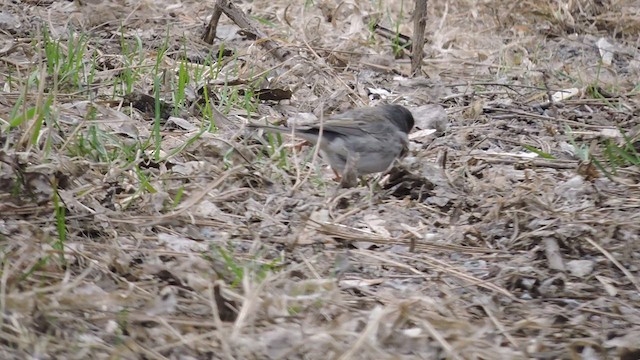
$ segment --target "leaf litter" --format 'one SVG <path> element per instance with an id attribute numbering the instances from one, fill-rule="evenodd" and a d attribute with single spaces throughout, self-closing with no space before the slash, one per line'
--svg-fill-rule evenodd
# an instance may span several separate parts
<path id="1" fill-rule="evenodd" d="M 198 40 L 215 2 L 91 1 L 12 2 L 1 9 L 2 92 L 0 98 L 0 240 L 3 256 L 0 302 L 3 316 L 0 352 L 2 358 L 250 358 L 565 359 L 637 358 L 640 323 L 639 266 L 640 200 L 638 167 L 625 167 L 608 177 L 579 155 L 598 156 L 598 140 L 623 141 L 622 133 L 637 137 L 639 55 L 635 41 L 640 31 L 637 3 L 632 1 L 512 2 L 429 2 L 426 55 L 421 77 L 409 78 L 409 53 L 400 46 L 412 32 L 412 3 L 393 1 L 243 2 L 236 5 L 291 55 L 280 62 L 258 42 L 223 15 L 213 47 Z M 420 127 L 412 136 L 410 153 L 392 173 L 369 177 L 352 189 L 340 189 L 312 148 L 288 139 L 263 138 L 243 128 L 247 121 L 285 122 L 293 118 L 317 120 L 334 111 L 392 101 L 414 109 Z M 82 33 L 89 37 L 77 66 L 85 71 L 79 88 L 72 71 L 62 78 L 62 64 L 47 74 L 47 44 L 57 44 L 68 56 Z M 181 66 L 196 77 L 180 86 Z M 184 85 L 184 99 L 176 98 L 176 88 Z"/>

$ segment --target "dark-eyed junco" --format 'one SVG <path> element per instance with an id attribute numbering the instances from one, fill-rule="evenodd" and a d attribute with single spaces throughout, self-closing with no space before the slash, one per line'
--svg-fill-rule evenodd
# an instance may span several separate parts
<path id="1" fill-rule="evenodd" d="M 389 168 L 395 159 L 404 156 L 408 148 L 408 134 L 414 126 L 414 119 L 410 111 L 401 105 L 381 105 L 383 106 L 357 108 L 332 116 L 321 124 L 296 127 L 294 131 L 294 135 L 315 144 L 319 143 L 321 153 L 337 173 L 344 176 L 346 171 L 357 176 L 385 171 Z M 291 133 L 291 129 L 287 127 L 278 127 L 265 125 L 249 124 L 248 127 L 262 128 L 268 131 L 284 133 Z"/>

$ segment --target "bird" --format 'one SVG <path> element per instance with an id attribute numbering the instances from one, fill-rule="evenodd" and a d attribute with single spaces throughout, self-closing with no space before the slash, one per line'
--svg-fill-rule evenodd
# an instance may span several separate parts
<path id="1" fill-rule="evenodd" d="M 295 127 L 293 135 L 318 145 L 322 156 L 339 176 L 359 176 L 387 171 L 396 159 L 404 157 L 408 151 L 409 140 L 408 135 L 414 125 L 414 119 L 412 113 L 405 107 L 393 104 L 350 109 L 342 113 L 332 115 L 325 121 L 319 124 Z M 285 133 L 292 133 L 291 127 L 283 127 L 250 123 L 246 126 L 253 128 L 261 128 L 268 132 Z"/>

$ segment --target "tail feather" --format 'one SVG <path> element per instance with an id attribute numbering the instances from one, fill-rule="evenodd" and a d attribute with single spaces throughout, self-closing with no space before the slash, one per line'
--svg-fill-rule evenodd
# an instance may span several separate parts
<path id="1" fill-rule="evenodd" d="M 247 123 L 247 127 L 252 128 L 259 128 L 271 131 L 283 133 L 290 133 L 292 129 L 285 127 L 280 127 L 268 125 L 264 125 L 256 124 L 249 123 L 248 125 Z"/>
<path id="2" fill-rule="evenodd" d="M 318 139 L 318 129 L 312 128 L 303 128 L 301 129 L 294 129 L 293 134 L 298 137 L 311 142 L 316 143 Z M 246 126 L 250 128 L 255 128 L 264 129 L 265 131 L 274 132 L 285 134 L 292 134 L 292 129 L 288 127 L 280 127 L 268 125 L 252 124 L 250 123 Z M 325 132 L 325 137 L 327 136 Z"/>

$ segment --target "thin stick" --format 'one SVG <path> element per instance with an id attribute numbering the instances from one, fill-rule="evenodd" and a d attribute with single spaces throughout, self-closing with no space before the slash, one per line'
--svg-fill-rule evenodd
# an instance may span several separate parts
<path id="1" fill-rule="evenodd" d="M 411 75 L 416 76 L 420 75 L 422 68 L 421 68 L 424 55 L 423 49 L 424 45 L 424 39 L 427 16 L 427 0 L 415 0 L 414 22 L 412 48 L 411 71 Z"/>
<path id="2" fill-rule="evenodd" d="M 628 270 L 609 252 L 597 243 L 592 239 L 588 237 L 584 237 L 586 241 L 593 246 L 598 250 L 608 259 L 629 279 L 631 283 L 635 286 L 636 290 L 640 291 L 640 285 L 637 280 L 635 276 Z"/>
<path id="3" fill-rule="evenodd" d="M 222 12 L 241 28 L 255 35 L 257 39 L 257 43 L 273 54 L 279 61 L 284 61 L 290 57 L 290 52 L 282 47 L 276 42 L 270 39 L 243 11 L 229 0 L 217 0 L 212 17 L 211 21 L 206 30 L 203 40 L 210 40 L 212 44 L 214 39 L 210 38 L 212 33 L 215 38 L 215 30 L 214 26 L 217 27 L 217 22 L 221 16 L 216 14 L 216 12 Z M 215 16 L 219 18 L 214 22 Z"/>
<path id="4" fill-rule="evenodd" d="M 215 40 L 217 28 L 220 17 L 222 13 L 222 9 L 216 4 L 213 11 L 211 19 L 205 30 L 205 34 L 203 36 L 203 41 L 209 44 L 213 44 L 214 40 Z"/>

